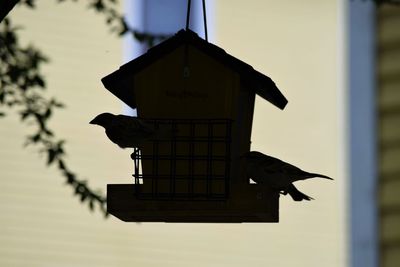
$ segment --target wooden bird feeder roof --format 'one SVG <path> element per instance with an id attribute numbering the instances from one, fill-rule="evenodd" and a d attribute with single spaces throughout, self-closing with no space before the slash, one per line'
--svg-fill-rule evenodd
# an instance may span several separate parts
<path id="1" fill-rule="evenodd" d="M 247 87 L 252 90 L 258 95 L 271 103 L 280 109 L 284 109 L 288 101 L 269 77 L 257 71 L 251 66 L 227 53 L 221 48 L 204 40 L 191 30 L 179 30 L 175 35 L 150 49 L 143 55 L 121 66 L 119 69 L 103 78 L 102 82 L 107 89 L 126 104 L 132 108 L 137 108 L 134 90 L 131 90 L 134 84 L 133 80 L 136 73 L 137 73 L 183 44 L 188 44 L 208 55 L 239 74 L 242 82 Z"/>

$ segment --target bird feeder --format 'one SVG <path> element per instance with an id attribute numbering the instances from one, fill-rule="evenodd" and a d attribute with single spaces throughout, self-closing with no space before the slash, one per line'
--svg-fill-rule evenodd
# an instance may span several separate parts
<path id="1" fill-rule="evenodd" d="M 240 156 L 249 151 L 255 96 L 258 95 L 280 109 L 285 107 L 287 101 L 271 79 L 255 70 L 249 65 L 228 54 L 222 49 L 204 40 L 191 30 L 180 30 L 175 35 L 154 47 L 141 56 L 129 62 L 102 79 L 104 86 L 112 93 L 130 107 L 137 110 L 138 117 L 153 123 L 155 128 L 168 126 L 175 130 L 171 138 L 146 142 L 141 149 L 133 154 L 134 166 L 134 184 L 108 184 L 107 189 L 107 204 L 108 212 L 124 221 L 147 222 L 278 222 L 279 194 L 261 185 L 251 184 L 244 171 L 244 166 Z"/>

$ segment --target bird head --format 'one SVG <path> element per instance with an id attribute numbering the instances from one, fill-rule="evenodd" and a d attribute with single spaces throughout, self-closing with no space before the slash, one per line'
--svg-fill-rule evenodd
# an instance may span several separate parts
<path id="1" fill-rule="evenodd" d="M 103 113 L 98 115 L 88 123 L 98 125 L 105 127 L 104 126 L 108 125 L 114 118 L 116 116 L 110 113 Z"/>

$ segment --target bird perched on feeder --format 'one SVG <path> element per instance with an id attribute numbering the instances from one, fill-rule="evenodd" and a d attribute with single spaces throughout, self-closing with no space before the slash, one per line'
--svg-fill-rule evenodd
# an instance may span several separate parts
<path id="1" fill-rule="evenodd" d="M 246 160 L 246 175 L 258 184 L 265 184 L 285 195 L 289 194 L 294 201 L 311 200 L 313 199 L 298 190 L 293 184 L 293 182 L 306 179 L 318 177 L 333 180 L 332 178 L 321 174 L 305 172 L 299 168 L 278 159 L 256 151 L 246 152 L 242 157 Z"/>
<path id="2" fill-rule="evenodd" d="M 99 125 L 105 128 L 105 133 L 110 140 L 122 148 L 139 148 L 144 142 L 152 140 L 158 140 L 172 138 L 173 132 L 171 125 L 160 125 L 156 128 L 154 124 L 150 123 L 138 118 L 124 115 L 116 115 L 109 113 L 103 113 L 96 116 L 90 123 L 91 124 Z"/>

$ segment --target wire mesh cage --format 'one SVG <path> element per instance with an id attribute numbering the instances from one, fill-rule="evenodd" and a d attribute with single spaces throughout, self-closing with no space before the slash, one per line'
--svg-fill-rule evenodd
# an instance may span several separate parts
<path id="1" fill-rule="evenodd" d="M 132 156 L 134 163 L 134 178 L 136 186 L 136 196 L 140 199 L 199 200 L 223 200 L 229 197 L 229 188 L 232 120 L 223 119 L 152 119 L 147 121 L 153 124 L 155 130 L 169 127 L 173 134 L 164 138 L 158 138 L 145 143 L 140 150 L 136 148 Z"/>

